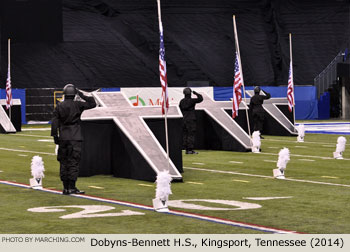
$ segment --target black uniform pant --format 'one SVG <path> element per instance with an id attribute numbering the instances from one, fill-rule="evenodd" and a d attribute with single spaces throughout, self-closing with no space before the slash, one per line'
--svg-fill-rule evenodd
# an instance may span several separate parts
<path id="1" fill-rule="evenodd" d="M 261 135 L 262 134 L 263 126 L 265 117 L 265 113 L 263 112 L 257 112 L 253 113 L 253 119 L 254 127 L 254 131 L 260 131 Z"/>
<path id="2" fill-rule="evenodd" d="M 66 181 L 70 180 L 72 181 L 76 181 L 79 173 L 79 167 L 81 156 L 81 141 L 72 141 L 62 140 L 64 141 L 60 141 L 59 146 L 58 152 L 57 159 L 60 163 L 60 177 L 62 181 Z"/>
<path id="3" fill-rule="evenodd" d="M 184 121 L 183 126 L 183 148 L 188 151 L 193 150 L 194 148 L 195 137 L 196 131 L 196 121 L 194 120 L 187 120 L 189 121 Z"/>

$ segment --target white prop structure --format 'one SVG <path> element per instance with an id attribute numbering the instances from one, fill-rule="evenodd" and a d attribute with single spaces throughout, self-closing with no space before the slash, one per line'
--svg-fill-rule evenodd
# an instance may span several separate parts
<path id="1" fill-rule="evenodd" d="M 289 163 L 290 157 L 290 153 L 288 148 L 284 148 L 280 150 L 279 154 L 279 158 L 277 164 L 278 169 L 274 169 L 273 172 L 273 174 L 276 179 L 285 179 L 284 171 L 285 171 L 288 161 Z"/>
<path id="2" fill-rule="evenodd" d="M 252 135 L 252 152 L 255 153 L 260 153 L 261 142 L 260 137 L 260 132 L 258 131 L 254 131 Z"/>
<path id="3" fill-rule="evenodd" d="M 342 155 L 345 150 L 346 141 L 347 141 L 345 137 L 341 136 L 339 137 L 338 137 L 337 141 L 336 150 L 334 153 L 333 151 L 333 155 L 335 159 L 343 159 L 343 156 Z"/>
<path id="4" fill-rule="evenodd" d="M 172 178 L 168 171 L 162 171 L 158 173 L 156 183 L 157 184 L 156 191 L 156 197 L 153 201 L 153 206 L 156 212 L 169 212 L 168 205 L 168 199 L 170 194 L 172 194 L 171 189 L 171 182 Z"/>
<path id="5" fill-rule="evenodd" d="M 304 124 L 299 124 L 299 126 L 297 128 L 298 133 L 297 142 L 304 142 L 305 130 Z"/>
<path id="6" fill-rule="evenodd" d="M 33 177 L 34 178 L 30 179 L 30 185 L 32 189 L 42 189 L 42 178 L 44 178 L 44 171 L 45 171 L 44 167 L 44 163 L 41 157 L 39 156 L 35 156 L 32 158 L 31 167 L 31 173 Z"/>

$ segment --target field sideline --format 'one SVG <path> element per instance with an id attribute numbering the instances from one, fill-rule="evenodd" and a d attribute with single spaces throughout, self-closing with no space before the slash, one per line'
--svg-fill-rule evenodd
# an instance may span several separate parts
<path id="1" fill-rule="evenodd" d="M 91 234 L 138 233 L 175 233 L 205 233 L 209 234 L 222 233 L 232 234 L 293 233 L 325 233 L 341 234 L 350 233 L 349 217 L 350 175 L 349 138 L 344 155 L 344 160 L 335 160 L 332 156 L 339 135 L 331 134 L 306 134 L 304 143 L 296 143 L 296 137 L 266 136 L 262 142 L 262 150 L 261 154 L 220 151 L 200 151 L 199 155 L 183 155 L 184 182 L 172 183 L 172 193 L 169 204 L 170 214 L 153 212 L 152 201 L 155 195 L 155 183 L 117 178 L 107 175 L 79 178 L 78 188 L 87 192 L 87 196 L 64 196 L 60 194 L 62 188 L 58 173 L 59 166 L 54 153 L 55 146 L 47 130 L 37 130 L 46 126 L 40 126 L 24 126 L 24 131 L 16 134 L 0 134 L 0 199 L 1 221 L 0 233 L 28 234 L 79 233 Z M 31 160 L 34 155 L 42 156 L 45 164 L 45 176 L 43 183 L 45 190 L 41 191 L 28 188 Z M 276 166 L 279 150 L 284 147 L 290 148 L 291 160 L 288 164 L 284 181 L 273 179 L 272 171 Z"/>

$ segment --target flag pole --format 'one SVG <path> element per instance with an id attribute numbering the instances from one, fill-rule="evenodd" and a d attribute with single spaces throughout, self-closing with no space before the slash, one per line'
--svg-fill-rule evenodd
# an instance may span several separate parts
<path id="1" fill-rule="evenodd" d="M 295 128 L 295 101 L 294 92 L 295 94 L 294 89 L 294 79 L 293 74 L 294 76 L 293 68 L 292 51 L 292 35 L 293 34 L 289 33 L 289 37 L 290 53 L 291 69 L 292 86 L 293 92 L 293 124 Z"/>
<path id="2" fill-rule="evenodd" d="M 170 161 L 169 152 L 168 131 L 167 114 L 168 111 L 167 110 L 166 104 L 167 106 L 166 94 L 167 90 L 165 90 L 162 94 L 163 98 L 162 96 L 163 103 L 162 106 L 164 110 L 165 114 L 165 118 L 164 116 L 165 122 L 165 127 L 166 143 L 167 161 L 167 167 L 169 172 Z M 161 15 L 161 11 L 160 0 L 157 0 L 158 12 L 158 16 L 159 26 L 160 30 L 162 26 Z M 165 104 L 165 109 L 164 106 L 164 102 Z"/>
<path id="3" fill-rule="evenodd" d="M 236 50 L 238 54 L 238 63 L 240 68 L 242 72 L 242 77 L 241 75 L 242 80 L 242 84 L 243 90 L 244 99 L 246 110 L 247 123 L 248 129 L 248 133 L 251 139 L 251 134 L 249 118 L 247 102 L 246 101 L 246 96 L 244 83 L 243 74 L 243 69 L 242 69 L 240 53 L 239 46 L 237 30 L 236 25 L 235 15 L 233 15 L 233 24 L 234 28 L 235 44 Z"/>
<path id="4" fill-rule="evenodd" d="M 8 75 L 10 75 L 10 67 L 11 69 L 10 64 L 10 55 L 11 51 L 10 44 L 10 38 L 8 38 Z M 10 121 L 12 121 L 11 118 L 12 117 L 11 108 L 12 107 L 10 103 L 9 112 L 9 117 Z M 11 91 L 11 96 L 12 94 L 12 89 Z"/>

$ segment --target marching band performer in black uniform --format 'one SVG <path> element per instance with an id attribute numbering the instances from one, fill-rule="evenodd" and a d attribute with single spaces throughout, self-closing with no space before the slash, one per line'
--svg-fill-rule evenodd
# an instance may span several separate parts
<path id="1" fill-rule="evenodd" d="M 186 88 L 182 91 L 185 96 L 180 102 L 179 106 L 183 115 L 183 146 L 186 150 L 186 154 L 199 154 L 193 150 L 194 148 L 195 137 L 196 131 L 196 124 L 195 107 L 196 103 L 199 103 L 203 101 L 203 96 L 198 93 L 194 91 L 193 92 L 190 88 Z M 192 93 L 198 97 L 196 98 L 191 98 L 191 93 Z"/>
<path id="2" fill-rule="evenodd" d="M 57 104 L 56 108 L 54 109 L 51 130 L 51 136 L 53 136 L 55 143 L 59 145 L 57 159 L 60 163 L 60 178 L 63 183 L 63 195 L 74 194 L 84 194 L 85 192 L 78 190 L 75 186 L 79 171 L 79 166 L 81 155 L 81 148 L 83 139 L 82 137 L 80 125 L 80 116 L 84 110 L 94 108 L 96 105 L 94 98 L 86 96 L 79 90 L 77 90 L 73 84 L 68 84 L 63 88 L 64 101 Z M 85 102 L 81 101 L 75 101 L 74 99 L 77 93 Z"/>
<path id="3" fill-rule="evenodd" d="M 269 99 L 270 99 L 271 95 L 267 92 L 263 91 L 266 95 L 260 95 L 261 88 L 258 86 L 254 88 L 254 95 L 250 100 L 250 110 L 252 113 L 253 122 L 254 126 L 254 131 L 258 131 L 262 134 L 264 119 L 265 121 L 265 111 L 262 106 L 264 100 Z M 263 139 L 262 135 L 261 138 Z"/>

